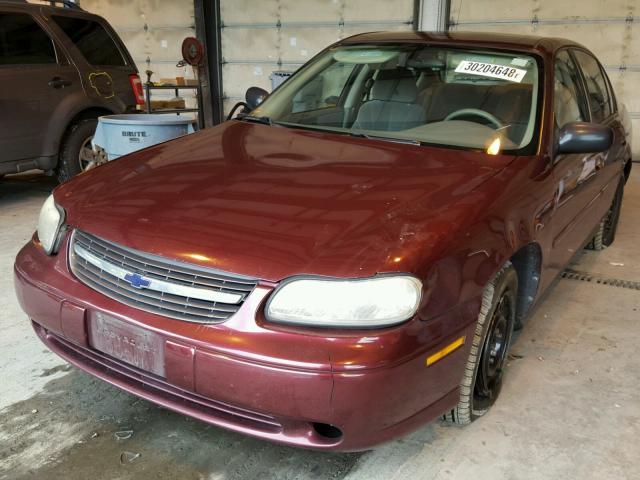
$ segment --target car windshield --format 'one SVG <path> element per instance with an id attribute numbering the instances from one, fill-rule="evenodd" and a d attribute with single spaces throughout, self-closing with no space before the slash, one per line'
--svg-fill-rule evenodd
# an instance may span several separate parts
<path id="1" fill-rule="evenodd" d="M 300 70 L 263 102 L 251 115 L 257 117 L 267 117 L 271 123 L 297 128 L 317 129 L 340 133 L 403 142 L 434 144 L 458 148 L 483 149 L 490 153 L 517 153 L 532 143 L 535 132 L 539 74 L 536 60 L 530 56 L 509 52 L 416 45 L 367 45 L 331 47 Z"/>

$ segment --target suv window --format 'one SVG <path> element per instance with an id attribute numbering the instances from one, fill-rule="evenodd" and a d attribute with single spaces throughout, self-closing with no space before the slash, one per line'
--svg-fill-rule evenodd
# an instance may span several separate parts
<path id="1" fill-rule="evenodd" d="M 75 17 L 54 15 L 52 17 L 55 22 L 73 42 L 85 58 L 90 65 L 107 66 L 122 66 L 126 65 L 125 61 L 119 49 L 109 34 L 102 25 L 94 21 Z"/>
<path id="2" fill-rule="evenodd" d="M 57 63 L 53 42 L 30 15 L 19 13 L 0 13 L 0 65 L 15 65 L 46 64 Z"/>
<path id="3" fill-rule="evenodd" d="M 562 50 L 557 54 L 555 64 L 554 97 L 554 110 L 556 123 L 559 128 L 568 123 L 587 120 L 585 103 L 581 101 L 579 73 L 575 65 L 567 50 Z"/>
<path id="4" fill-rule="evenodd" d="M 585 79 L 591 112 L 593 121 L 598 123 L 603 121 L 612 114 L 613 110 L 612 105 L 604 75 L 597 60 L 592 56 L 582 51 L 577 50 L 573 52 L 581 68 Z"/>

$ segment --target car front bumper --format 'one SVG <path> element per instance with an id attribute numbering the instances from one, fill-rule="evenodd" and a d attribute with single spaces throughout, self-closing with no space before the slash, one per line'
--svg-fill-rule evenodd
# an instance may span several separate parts
<path id="1" fill-rule="evenodd" d="M 17 297 L 40 339 L 53 351 L 74 365 L 120 388 L 167 408 L 215 425 L 264 439 L 307 448 L 347 451 L 363 450 L 405 434 L 453 407 L 458 402 L 458 387 L 470 346 L 470 341 L 428 368 L 425 363 L 427 357 L 463 335 L 471 339 L 480 299 L 458 307 L 439 317 L 425 321 L 416 318 L 398 327 L 375 331 L 309 331 L 269 325 L 260 314 L 273 285 L 259 284 L 234 316 L 221 324 L 205 325 L 174 320 L 126 306 L 87 287 L 72 276 L 66 261 L 68 244 L 67 240 L 58 255 L 48 257 L 35 242 L 28 243 L 17 256 L 14 272 Z M 88 323 L 96 311 L 153 332 L 163 341 L 164 374 L 160 376 L 139 369 L 95 349 L 91 344 Z M 336 426 L 342 434 L 337 438 L 327 433 L 326 425 Z"/>

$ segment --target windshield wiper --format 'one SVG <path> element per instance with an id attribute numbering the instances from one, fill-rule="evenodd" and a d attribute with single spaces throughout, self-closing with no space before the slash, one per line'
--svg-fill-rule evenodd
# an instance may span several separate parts
<path id="1" fill-rule="evenodd" d="M 373 135 L 345 130 L 336 130 L 328 128 L 321 128 L 311 125 L 305 125 L 286 122 L 276 122 L 271 118 L 267 116 L 254 116 L 246 114 L 241 114 L 236 117 L 236 119 L 257 123 L 273 126 L 274 125 L 283 126 L 296 129 L 319 131 L 338 134 L 347 135 L 355 137 L 362 138 L 385 141 L 389 142 L 422 146 L 422 141 L 412 139 L 406 139 L 394 137 L 390 137 L 379 135 Z"/>
<path id="2" fill-rule="evenodd" d="M 269 125 L 271 125 L 270 126 L 274 124 L 273 120 L 270 117 L 266 116 L 262 116 L 242 115 L 238 115 L 236 118 L 240 120 Z"/>
<path id="3" fill-rule="evenodd" d="M 397 143 L 416 145 L 420 145 L 423 143 L 418 140 L 412 139 L 406 139 L 400 138 L 375 135 L 365 134 L 363 133 L 349 132 L 350 135 L 356 137 L 370 139 L 386 141 Z"/>

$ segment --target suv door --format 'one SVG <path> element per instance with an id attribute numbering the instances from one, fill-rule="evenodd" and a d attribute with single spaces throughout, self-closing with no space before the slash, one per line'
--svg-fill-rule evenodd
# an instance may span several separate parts
<path id="1" fill-rule="evenodd" d="M 51 162 L 43 164 L 26 164 L 21 168 L 53 167 L 58 146 L 52 144 L 44 145 L 45 134 L 52 116 L 57 106 L 73 93 L 82 92 L 82 87 L 77 70 L 69 62 L 36 18 L 28 13 L 8 10 L 0 12 L 0 111 L 2 127 L 0 131 L 0 162 L 51 157 Z"/>
<path id="2" fill-rule="evenodd" d="M 125 47 L 107 23 L 97 18 L 87 18 L 85 14 L 74 12 L 63 14 L 52 14 L 50 17 L 53 28 L 60 29 L 60 39 L 65 42 L 65 46 L 75 59 L 77 67 L 82 73 L 88 95 L 94 96 L 101 101 L 110 103 L 109 109 L 118 112 L 129 110 L 134 110 L 137 102 L 132 86 L 130 77 L 137 74 L 137 69 Z"/>

